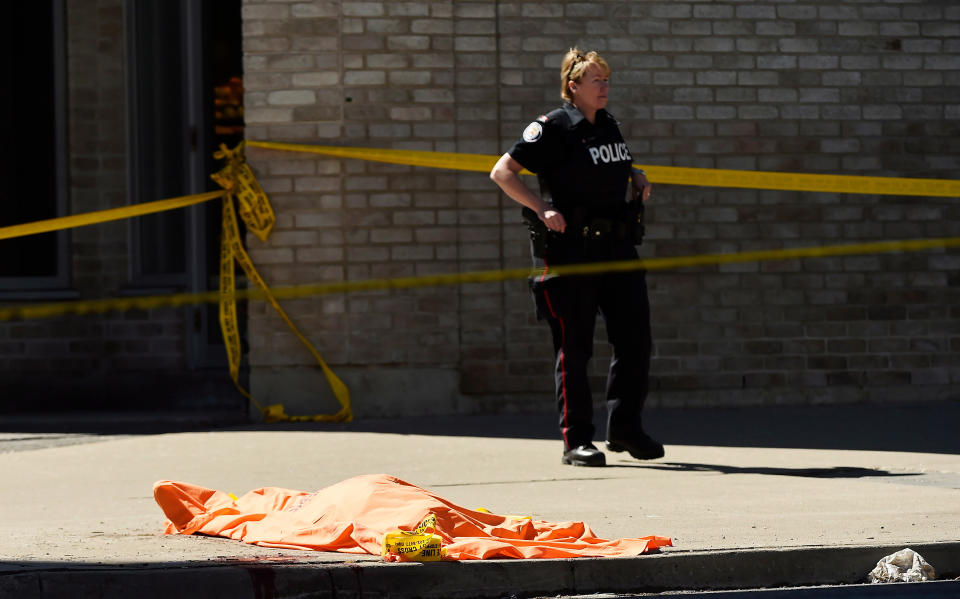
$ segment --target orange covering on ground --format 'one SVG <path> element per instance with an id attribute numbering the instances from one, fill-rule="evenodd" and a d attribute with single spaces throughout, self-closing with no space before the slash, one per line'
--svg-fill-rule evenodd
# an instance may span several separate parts
<path id="1" fill-rule="evenodd" d="M 633 556 L 671 544 L 670 538 L 656 536 L 607 540 L 598 538 L 584 522 L 550 522 L 513 516 L 504 516 L 463 508 L 429 491 L 388 475 L 364 475 L 348 479 L 313 493 L 279 488 L 263 488 L 251 491 L 234 501 L 227 493 L 181 482 L 161 481 L 154 484 L 154 497 L 169 520 L 165 532 L 169 534 L 201 534 L 225 537 L 267 547 L 379 554 L 384 534 L 396 529 L 413 530 L 430 513 L 438 519 L 436 533 L 442 537 L 447 559 L 542 558 Z"/>

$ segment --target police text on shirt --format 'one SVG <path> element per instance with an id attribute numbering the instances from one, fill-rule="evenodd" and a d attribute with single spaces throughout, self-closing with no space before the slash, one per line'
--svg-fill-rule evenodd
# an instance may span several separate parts
<path id="1" fill-rule="evenodd" d="M 598 160 L 606 163 L 628 160 L 633 160 L 627 148 L 626 143 L 611 143 L 596 147 L 587 147 L 594 165 L 598 164 Z"/>

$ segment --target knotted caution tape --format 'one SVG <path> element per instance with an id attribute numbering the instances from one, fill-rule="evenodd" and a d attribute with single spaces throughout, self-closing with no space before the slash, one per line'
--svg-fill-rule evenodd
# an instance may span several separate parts
<path id="1" fill-rule="evenodd" d="M 227 161 L 224 168 L 210 177 L 227 191 L 223 203 L 220 266 L 219 318 L 228 358 L 230 376 L 238 390 L 260 410 L 267 422 L 292 421 L 323 421 L 346 422 L 352 420 L 349 390 L 328 366 L 314 347 L 300 332 L 272 294 L 269 287 L 255 268 L 243 245 L 237 222 L 233 199 L 237 199 L 240 216 L 250 231 L 262 241 L 266 241 L 275 222 L 273 209 L 245 159 L 242 142 L 232 150 L 223 145 L 213 157 Z M 265 298 L 297 337 L 307 348 L 319 364 L 334 395 L 341 407 L 337 413 L 293 416 L 286 414 L 282 403 L 262 407 L 239 382 L 239 371 L 242 354 L 236 307 L 237 294 L 234 267 L 236 261 L 250 279 L 260 288 Z"/>
<path id="2" fill-rule="evenodd" d="M 416 529 L 412 531 L 396 530 L 386 533 L 382 541 L 381 556 L 387 561 L 437 561 L 442 560 L 446 553 L 442 545 L 442 538 L 435 532 L 437 527 L 436 516 L 431 513 L 420 522 Z"/>

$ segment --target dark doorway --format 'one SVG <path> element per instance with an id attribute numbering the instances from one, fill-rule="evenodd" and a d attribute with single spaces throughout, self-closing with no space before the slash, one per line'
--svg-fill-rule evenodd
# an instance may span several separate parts
<path id="1" fill-rule="evenodd" d="M 130 164 L 131 197 L 138 203 L 210 191 L 218 188 L 209 176 L 220 167 L 212 156 L 221 143 L 232 147 L 243 140 L 242 29 L 240 0 L 139 0 L 127 3 L 131 123 Z M 139 288 L 205 291 L 218 288 L 220 223 L 220 204 L 215 201 L 194 207 L 131 220 L 133 284 Z M 215 305 L 203 305 L 187 310 L 191 335 L 190 363 L 193 368 L 225 368 L 226 362 Z"/>

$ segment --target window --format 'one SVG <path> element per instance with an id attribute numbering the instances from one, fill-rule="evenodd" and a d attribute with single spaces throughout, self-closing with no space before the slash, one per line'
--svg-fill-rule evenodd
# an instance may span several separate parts
<path id="1" fill-rule="evenodd" d="M 131 203 L 141 203 L 190 194 L 189 168 L 191 132 L 188 90 L 190 83 L 186 75 L 188 42 L 182 32 L 186 17 L 183 3 L 166 0 L 140 0 L 127 3 L 129 51 L 128 80 L 131 119 L 129 164 Z M 187 263 L 186 210 L 174 210 L 131 220 L 133 230 L 133 280 L 140 284 L 184 286 L 187 282 Z"/>
<path id="2" fill-rule="evenodd" d="M 64 216 L 66 210 L 65 85 L 63 18 L 63 0 L 31 1 L 4 4 L 4 16 L 0 23 L 0 69 L 8 87 L 0 96 L 0 139 L 4 139 L 5 151 L 0 164 L 0 227 Z M 66 232 L 52 232 L 0 241 L 0 290 L 31 291 L 67 287 Z"/>

